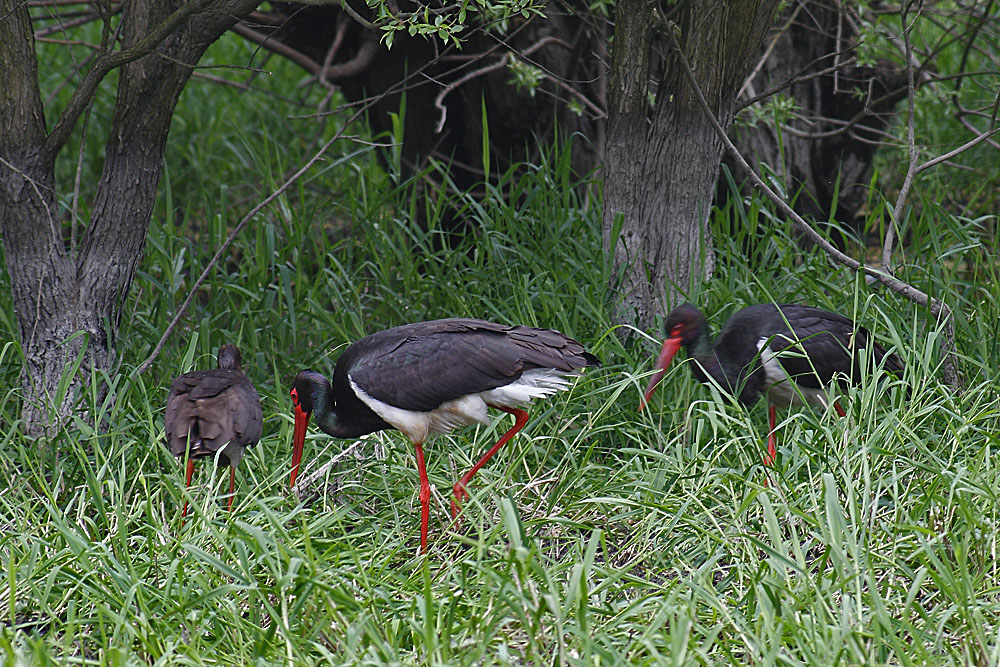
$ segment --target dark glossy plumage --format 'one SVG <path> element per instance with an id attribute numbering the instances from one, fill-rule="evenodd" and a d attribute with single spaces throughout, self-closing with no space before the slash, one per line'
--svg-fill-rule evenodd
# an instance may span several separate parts
<path id="1" fill-rule="evenodd" d="M 348 375 L 368 394 L 379 401 L 406 410 L 427 412 L 455 398 L 504 386 L 518 379 L 525 370 L 548 368 L 569 372 L 601 363 L 575 340 L 558 331 L 521 326 L 509 326 L 472 318 L 452 318 L 403 325 L 374 333 L 351 344 L 338 360 L 333 376 L 332 397 L 339 418 L 334 432 L 319 424 L 328 434 L 342 438 L 355 437 L 392 427 L 365 405 L 351 387 Z M 304 412 L 312 412 L 317 384 L 326 379 L 315 371 L 301 371 L 293 383 Z"/>
<path id="2" fill-rule="evenodd" d="M 776 457 L 775 431 L 776 425 L 775 407 L 779 404 L 827 403 L 827 389 L 835 380 L 842 386 L 859 382 L 862 376 L 861 360 L 866 356 L 874 369 L 880 363 L 884 372 L 902 374 L 903 365 L 899 358 L 876 343 L 870 333 L 847 318 L 818 308 L 789 304 L 763 304 L 750 306 L 737 312 L 728 320 L 718 338 L 713 342 L 704 316 L 691 304 L 681 304 L 668 315 L 666 326 L 667 335 L 656 363 L 656 369 L 645 390 L 640 410 L 646 405 L 674 356 L 683 346 L 693 361 L 689 365 L 696 378 L 703 383 L 711 379 L 745 405 L 753 405 L 765 391 L 769 396 L 769 426 L 766 465 L 770 465 Z M 841 416 L 847 414 L 836 400 L 833 406 Z"/>
<path id="3" fill-rule="evenodd" d="M 357 384 L 378 400 L 406 410 L 428 411 L 451 399 L 467 394 L 489 390 L 508 384 L 529 369 L 552 368 L 568 372 L 599 363 L 596 357 L 586 352 L 579 343 L 557 331 L 518 326 L 506 326 L 476 319 L 447 319 L 406 325 L 373 334 L 351 345 L 338 362 L 337 370 L 349 371 Z"/>
<path id="4" fill-rule="evenodd" d="M 219 351 L 219 368 L 190 372 L 177 377 L 171 385 L 164 421 L 167 441 L 172 453 L 179 458 L 185 454 L 190 434 L 190 458 L 214 457 L 219 450 L 225 448 L 219 458 L 219 466 L 238 465 L 246 448 L 254 445 L 259 441 L 262 431 L 262 411 L 259 397 L 251 381 L 243 374 L 240 364 L 240 352 L 235 345 L 223 345 Z"/>
<path id="5" fill-rule="evenodd" d="M 672 311 L 666 326 L 668 332 L 681 323 L 685 332 L 682 343 L 699 363 L 691 364 L 692 371 L 700 381 L 707 381 L 706 373 L 745 404 L 753 404 L 768 386 L 758 345 L 765 340 L 787 375 L 800 387 L 819 389 L 827 387 L 837 377 L 843 386 L 861 379 L 861 349 L 870 348 L 872 362 L 877 364 L 883 361 L 886 372 L 902 372 L 903 364 L 895 354 L 890 354 L 872 338 L 870 332 L 843 316 L 814 307 L 791 304 L 758 304 L 741 309 L 728 320 L 718 338 L 711 344 L 705 317 L 688 303 Z"/>
<path id="6" fill-rule="evenodd" d="M 527 423 L 529 416 L 520 406 L 569 387 L 566 377 L 600 361 L 575 340 L 557 331 L 520 326 L 508 326 L 476 319 L 456 318 L 409 324 L 374 333 L 350 345 L 337 361 L 332 384 L 316 371 L 304 370 L 295 377 L 291 391 L 295 412 L 291 485 L 295 485 L 308 423 L 313 417 L 318 427 L 334 437 L 348 438 L 395 427 L 413 441 L 420 480 L 421 522 L 421 550 L 426 551 L 430 494 L 423 449 L 427 436 L 474 423 L 489 424 L 489 406 L 514 415 L 515 423 L 453 487 L 452 515 L 456 517 L 470 478 Z"/>

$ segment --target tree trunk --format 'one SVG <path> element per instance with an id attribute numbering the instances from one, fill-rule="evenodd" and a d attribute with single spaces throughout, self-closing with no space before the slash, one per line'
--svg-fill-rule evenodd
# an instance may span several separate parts
<path id="1" fill-rule="evenodd" d="M 747 74 L 774 12 L 777 0 L 734 0 L 725 4 L 714 0 L 693 0 L 678 5 L 677 25 L 666 25 L 657 13 L 658 3 L 647 0 L 622 0 L 617 4 L 606 145 L 604 227 L 605 250 L 613 255 L 614 272 L 611 290 L 617 296 L 616 317 L 621 322 L 651 328 L 659 314 L 711 274 L 715 262 L 707 223 L 723 147 L 698 104 L 670 38 L 662 61 L 654 61 L 652 51 L 657 38 L 656 27 L 673 30 L 700 87 L 723 127 L 730 125 L 739 85 Z M 648 86 L 655 65 L 663 69 L 654 91 Z M 620 234 L 613 238 L 617 217 L 621 216 Z M 649 92 L 655 93 L 655 104 L 650 109 Z"/>
<path id="2" fill-rule="evenodd" d="M 257 4 L 250 0 L 189 3 L 152 2 L 144 0 L 127 1 L 121 13 L 122 48 L 99 56 L 51 133 L 46 133 L 31 23 L 25 3 L 14 0 L 0 1 L 0 67 L 9 83 L 0 90 L 0 222 L 25 365 L 22 376 L 22 427 L 27 437 L 51 436 L 71 410 L 92 372 L 109 372 L 114 366 L 114 347 L 123 309 L 144 244 L 162 165 L 163 154 L 173 110 L 195 64 L 209 45 Z M 117 65 L 120 69 L 116 109 L 105 149 L 103 171 L 93 202 L 90 224 L 78 254 L 72 257 L 65 244 L 56 202 L 55 159 L 80 114 L 91 102 L 101 79 Z"/>

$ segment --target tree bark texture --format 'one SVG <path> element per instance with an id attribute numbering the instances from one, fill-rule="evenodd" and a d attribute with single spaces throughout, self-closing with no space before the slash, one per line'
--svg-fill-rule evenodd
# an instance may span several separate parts
<path id="1" fill-rule="evenodd" d="M 0 66 L 12 84 L 0 87 L 0 223 L 25 365 L 22 375 L 22 429 L 30 437 L 52 435 L 75 404 L 79 391 L 93 374 L 111 371 L 115 365 L 114 346 L 123 308 L 144 244 L 161 170 L 167 135 L 176 101 L 204 50 L 234 23 L 253 9 L 257 2 L 245 0 L 188 3 L 135 0 L 126 3 L 121 12 L 122 38 L 120 50 L 103 53 L 90 72 L 108 71 L 120 65 L 116 108 L 106 143 L 102 176 L 93 197 L 90 222 L 79 252 L 72 257 L 63 238 L 61 216 L 56 203 L 55 160 L 66 136 L 46 132 L 31 22 L 25 2 L 2 0 L 0 12 Z M 178 16 L 177 11 L 189 14 L 153 45 L 148 37 Z M 64 375 L 82 353 L 82 367 L 75 377 L 66 378 L 62 395 L 56 394 Z M 77 93 L 84 97 L 89 93 L 83 83 Z M 86 107 L 93 97 L 81 100 Z"/>
<path id="2" fill-rule="evenodd" d="M 604 245 L 614 262 L 612 293 L 617 297 L 616 318 L 649 330 L 662 312 L 712 273 L 714 258 L 707 223 L 723 147 L 697 103 L 669 38 L 664 41 L 661 30 L 672 30 L 702 90 L 724 128 L 730 124 L 739 87 L 749 70 L 774 13 L 777 0 L 689 0 L 677 6 L 676 23 L 666 23 L 658 14 L 658 3 L 647 0 L 622 0 L 617 4 L 605 160 Z M 620 234 L 613 236 L 617 217 L 621 216 Z M 663 56 L 655 56 L 656 47 L 663 47 Z"/>

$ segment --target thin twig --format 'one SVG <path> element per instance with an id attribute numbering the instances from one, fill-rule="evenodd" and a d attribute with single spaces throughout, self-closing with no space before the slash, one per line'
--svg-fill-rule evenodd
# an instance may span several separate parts
<path id="1" fill-rule="evenodd" d="M 855 56 L 829 67 L 809 74 L 797 76 L 789 79 L 776 86 L 745 101 L 736 105 L 735 112 L 738 112 L 744 109 L 770 97 L 788 88 L 828 75 L 853 64 L 858 60 Z"/>
<path id="2" fill-rule="evenodd" d="M 922 306 L 929 307 L 931 314 L 943 323 L 945 339 L 942 345 L 942 380 L 955 388 L 961 385 L 955 362 L 953 318 L 951 308 L 941 300 L 930 296 L 917 288 L 878 268 L 863 265 L 857 260 L 843 253 L 817 232 L 779 195 L 750 166 L 716 119 L 676 38 L 671 31 L 667 31 L 681 65 L 690 84 L 695 97 L 713 128 L 732 158 L 750 177 L 753 182 L 778 208 L 780 212 L 788 217 L 797 229 L 827 253 L 835 261 L 856 271 L 861 271 L 875 278 L 893 291 Z"/>
<path id="3" fill-rule="evenodd" d="M 781 37 L 790 30 L 803 6 L 802 4 L 798 4 L 782 26 L 773 37 L 754 67 L 749 74 L 745 77 L 742 85 L 736 96 L 738 99 L 746 91 L 748 87 L 766 63 Z"/>
<path id="4" fill-rule="evenodd" d="M 131 47 L 99 57 L 88 71 L 46 139 L 45 151 L 48 156 L 55 156 L 68 140 L 79 117 L 89 106 L 105 76 L 112 70 L 150 54 L 160 43 L 175 32 L 180 25 L 212 0 L 194 0 L 177 9 L 162 22 L 157 25 L 144 37 Z"/>
<path id="5" fill-rule="evenodd" d="M 891 258 L 897 229 L 901 222 L 901 215 L 915 176 L 919 160 L 919 155 L 915 143 L 915 90 L 911 40 L 910 34 L 917 17 L 907 25 L 907 15 L 911 3 L 907 2 L 902 9 L 901 22 L 903 29 L 903 45 L 905 52 L 907 83 L 907 139 L 908 163 L 906 173 L 895 203 L 889 214 L 882 251 L 881 266 L 885 272 L 892 273 Z"/>
<path id="6" fill-rule="evenodd" d="M 343 124 L 336 134 L 321 147 L 306 163 L 268 196 L 251 209 L 231 232 L 192 286 L 185 300 L 177 311 L 150 355 L 133 373 L 137 376 L 148 370 L 161 351 L 167 339 L 176 327 L 189 306 L 201 285 L 235 239 L 251 220 L 263 209 L 283 193 L 309 171 L 334 143 L 342 139 L 345 131 L 368 107 L 359 110 Z"/>
<path id="7" fill-rule="evenodd" d="M 460 78 L 444 87 L 435 98 L 435 106 L 440 112 L 439 119 L 435 129 L 435 134 L 440 134 L 447 119 L 447 108 L 443 103 L 445 98 L 457 88 L 471 80 L 488 73 L 503 68 L 509 62 L 510 54 L 505 54 L 497 62 L 469 72 Z M 562 42 L 557 38 L 548 36 L 517 52 L 525 56 L 530 55 L 550 42 Z M 490 52 L 498 48 L 500 44 L 483 54 L 483 58 Z M 597 113 L 603 113 L 600 109 L 595 107 Z"/>
<path id="8" fill-rule="evenodd" d="M 44 37 L 69 30 L 69 29 L 87 24 L 102 18 L 101 14 L 97 12 L 93 12 L 72 20 L 64 22 L 61 20 L 54 25 L 37 30 L 34 34 L 36 39 Z M 121 5 L 115 7 L 115 14 L 121 10 Z"/>
<path id="9" fill-rule="evenodd" d="M 92 110 L 91 106 L 84 115 L 81 131 L 81 137 L 77 163 L 75 172 L 70 221 L 70 257 L 75 258 L 76 252 L 76 232 L 78 224 L 78 215 L 80 188 L 89 122 Z"/>
<path id="10" fill-rule="evenodd" d="M 378 26 L 364 18 L 355 10 L 350 5 L 348 0 L 341 0 L 339 3 L 344 11 L 346 13 L 360 25 L 368 30 L 375 32 L 381 32 Z M 315 4 L 330 4 L 326 2 L 318 2 Z M 307 0 L 302 4 L 310 4 Z"/>
<path id="11" fill-rule="evenodd" d="M 331 82 L 358 74 L 372 63 L 380 47 L 377 42 L 368 40 L 363 41 L 354 57 L 349 61 L 336 65 L 324 65 L 314 60 L 305 54 L 273 37 L 249 27 L 245 22 L 239 22 L 230 29 L 249 41 L 286 58 L 298 65 L 314 76 L 310 81 L 318 81 L 329 89 Z"/>
<path id="12" fill-rule="evenodd" d="M 500 69 L 506 66 L 509 60 L 509 55 L 503 55 L 497 62 L 472 71 L 444 87 L 435 98 L 434 106 L 440 111 L 438 122 L 435 127 L 435 133 L 438 134 L 442 131 L 447 118 L 447 107 L 444 106 L 443 102 L 446 96 L 465 83 L 484 74 Z"/>
<path id="13" fill-rule="evenodd" d="M 995 127 L 987 131 L 980 133 L 971 140 L 947 153 L 927 161 L 917 167 L 915 173 L 918 174 L 927 169 L 937 164 L 948 160 L 980 143 L 989 139 L 993 136 L 1000 132 L 1000 126 L 996 126 L 997 116 L 1000 109 L 1000 94 L 999 92 L 994 101 L 992 112 L 990 119 L 990 125 Z"/>
<path id="14" fill-rule="evenodd" d="M 320 64 L 308 56 L 276 39 L 272 39 L 271 36 L 251 28 L 244 20 L 233 25 L 230 30 L 235 33 L 254 43 L 282 56 L 304 68 L 314 75 L 322 69 Z"/>

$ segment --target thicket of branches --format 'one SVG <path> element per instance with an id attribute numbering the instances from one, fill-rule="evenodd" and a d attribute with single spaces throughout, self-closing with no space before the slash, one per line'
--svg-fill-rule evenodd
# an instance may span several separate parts
<path id="1" fill-rule="evenodd" d="M 8 267 L 45 268 L 46 257 L 61 256 L 60 281 L 27 274 L 12 281 L 27 365 L 22 389 L 33 407 L 25 422 L 44 421 L 42 403 L 55 397 L 58 378 L 83 341 L 59 347 L 80 329 L 89 332 L 91 351 L 83 370 L 108 371 L 118 364 L 112 349 L 124 299 L 142 246 L 159 168 L 129 197 L 128 165 L 105 159 L 105 179 L 88 183 L 84 167 L 97 140 L 86 135 L 92 104 L 112 72 L 121 72 L 116 123 L 102 152 L 113 157 L 140 133 L 151 128 L 136 111 L 138 99 L 157 108 L 171 108 L 189 75 L 210 77 L 226 85 L 248 85 L 223 71 L 198 72 L 198 54 L 226 25 L 261 48 L 252 62 L 237 64 L 257 75 L 272 54 L 293 60 L 310 75 L 305 85 L 323 86 L 329 92 L 315 111 L 320 125 L 333 105 L 353 107 L 352 122 L 366 121 L 375 134 L 388 136 L 405 174 L 423 178 L 431 195 L 446 185 L 465 192 L 519 163 L 532 163 L 547 140 L 573 138 L 574 165 L 580 174 L 604 164 L 609 111 L 611 6 L 568 3 L 428 4 L 275 3 L 255 9 L 254 3 L 190 2 L 152 21 L 149 12 L 125 3 L 34 0 L 26 4 L 6 0 L 3 5 L 0 60 L 16 85 L 6 86 L 0 156 L 4 177 L 4 240 Z M 898 235 L 905 232 L 915 184 L 933 169 L 976 168 L 962 156 L 972 148 L 997 150 L 998 21 L 995 3 L 942 0 L 899 4 L 802 2 L 785 5 L 738 91 L 734 128 L 713 118 L 712 105 L 700 100 L 738 177 L 770 194 L 804 237 L 827 248 L 831 257 L 927 307 L 933 318 L 949 319 L 945 299 L 921 291 L 898 272 Z M 705 9 L 695 0 L 660 7 L 646 3 L 651 34 L 648 73 L 649 115 L 672 98 L 664 82 L 680 82 L 697 95 L 705 83 L 685 55 L 690 18 Z M 38 89 L 34 44 L 69 48 L 76 64 L 50 98 L 32 104 L 52 125 L 24 134 L 23 105 Z M 109 305 L 39 334 L 39 320 L 31 303 L 80 303 L 78 279 L 92 280 Z M 895 191 L 882 228 L 856 230 L 858 244 L 816 233 L 814 222 L 856 223 L 870 205 L 870 185 Z M 132 233 L 107 235 L 97 202 L 139 202 Z M 87 267 L 90 249 L 101 238 L 123 253 L 110 273 Z M 686 282 L 670 274 L 661 286 L 654 276 L 648 312 L 661 311 Z M 947 138 L 921 133 L 918 118 L 930 112 L 951 115 L 958 130 Z M 312 161 L 289 173 L 277 192 L 253 209 L 259 210 L 308 170 L 333 141 L 358 132 L 348 126 L 318 148 Z M 906 156 L 873 181 L 875 149 Z M 47 246 L 17 241 L 41 225 L 54 231 Z M 863 265 L 865 244 L 874 238 L 880 245 L 880 262 Z M 40 155 L 52 172 L 32 172 L 31 162 Z M 946 363 L 945 381 L 958 385 L 958 370 Z M 165 141 L 169 118 L 160 124 L 152 143 Z M 985 210 L 995 210 L 995 202 L 986 192 L 977 193 Z M 448 224 L 460 234 L 467 226 L 457 213 Z M 82 136 L 75 156 L 65 150 L 72 136 Z M 178 27 L 200 25 L 193 42 Z M 136 75 L 165 85 L 134 86 Z M 235 236 L 252 219 L 253 211 L 232 231 Z M 640 272 L 644 258 L 632 257 Z"/>

